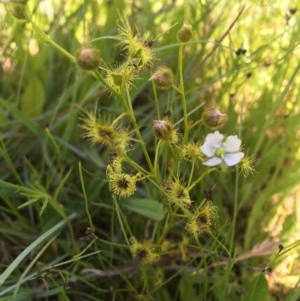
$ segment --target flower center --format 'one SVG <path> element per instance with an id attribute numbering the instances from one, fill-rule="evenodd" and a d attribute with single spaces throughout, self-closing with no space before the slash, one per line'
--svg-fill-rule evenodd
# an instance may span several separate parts
<path id="1" fill-rule="evenodd" d="M 222 158 L 224 156 L 225 152 L 225 150 L 221 148 L 217 148 L 219 149 L 216 149 L 215 154 L 215 156 Z"/>

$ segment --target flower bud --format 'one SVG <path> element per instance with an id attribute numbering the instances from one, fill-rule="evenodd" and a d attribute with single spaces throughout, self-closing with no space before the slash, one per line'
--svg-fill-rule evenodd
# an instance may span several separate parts
<path id="1" fill-rule="evenodd" d="M 187 42 L 191 39 L 192 35 L 192 26 L 188 24 L 184 24 L 181 29 L 177 32 L 177 39 L 181 42 Z"/>
<path id="2" fill-rule="evenodd" d="M 172 70 L 166 67 L 160 67 L 151 77 L 149 80 L 153 81 L 156 86 L 161 89 L 168 89 L 171 87 L 172 87 L 174 80 L 174 76 Z"/>
<path id="3" fill-rule="evenodd" d="M 163 140 L 168 141 L 171 143 L 176 143 L 178 140 L 178 136 L 176 130 L 171 122 L 167 120 L 154 120 L 153 123 L 153 129 L 155 136 Z"/>
<path id="4" fill-rule="evenodd" d="M 222 114 L 219 110 L 215 109 L 206 109 L 202 114 L 202 121 L 205 126 L 209 128 L 217 128 L 221 127 L 224 123 L 226 119 L 226 114 Z"/>
<path id="5" fill-rule="evenodd" d="M 29 12 L 27 4 L 27 0 L 20 0 L 22 1 L 14 2 L 9 2 L 5 4 L 5 7 L 8 13 L 10 13 L 12 16 L 21 21 L 26 21 L 30 19 L 29 14 Z"/>
<path id="6" fill-rule="evenodd" d="M 100 64 L 101 61 L 100 52 L 96 49 L 92 47 L 84 47 L 77 53 L 76 58 L 77 62 L 80 67 L 85 70 L 94 70 L 98 68 Z"/>

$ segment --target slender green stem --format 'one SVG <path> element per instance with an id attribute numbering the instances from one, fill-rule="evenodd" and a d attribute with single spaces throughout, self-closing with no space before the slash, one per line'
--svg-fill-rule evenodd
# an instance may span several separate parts
<path id="1" fill-rule="evenodd" d="M 239 178 L 239 174 L 236 168 L 235 181 L 235 190 L 234 201 L 233 216 L 232 227 L 230 243 L 230 250 L 231 254 L 233 254 L 234 248 L 236 222 L 239 209 L 238 206 L 238 198 Z M 240 111 L 240 117 L 239 131 L 238 133 L 240 138 L 241 136 L 241 134 L 243 121 L 244 113 L 243 115 L 244 110 L 245 100 L 246 99 L 244 95 Z"/>
<path id="2" fill-rule="evenodd" d="M 177 93 L 181 94 L 181 90 L 174 85 L 172 85 L 172 87 Z"/>
<path id="3" fill-rule="evenodd" d="M 184 123 L 184 127 L 183 144 L 187 141 L 189 129 L 188 124 L 187 108 L 185 94 L 184 88 L 183 71 L 183 52 L 184 44 L 180 44 L 179 49 L 178 62 L 179 82 L 179 91 L 181 95 L 182 105 L 183 115 Z"/>
<path id="4" fill-rule="evenodd" d="M 230 251 L 232 257 L 233 255 L 234 248 L 235 234 L 236 223 L 238 211 L 238 195 L 239 179 L 239 175 L 236 169 L 235 182 L 235 190 L 234 199 L 233 218 L 231 227 L 232 227 L 230 242 Z"/>
<path id="5" fill-rule="evenodd" d="M 202 119 L 200 119 L 194 123 L 190 126 L 190 130 L 191 129 L 199 125 L 202 125 L 203 123 Z"/>
<path id="6" fill-rule="evenodd" d="M 202 102 L 204 103 L 201 103 L 201 104 L 197 106 L 193 109 L 188 112 L 187 117 L 191 116 L 191 115 L 197 111 L 207 103 Z M 181 118 L 177 120 L 174 124 L 176 126 L 182 122 L 183 120 L 183 118 Z M 189 130 L 191 129 L 191 125 L 189 125 Z"/>
<path id="7" fill-rule="evenodd" d="M 144 176 L 149 176 L 149 172 L 147 171 L 143 168 L 137 163 L 125 154 L 124 157 L 126 161 L 127 162 L 139 172 Z"/>
<path id="8" fill-rule="evenodd" d="M 117 125 L 120 120 L 128 114 L 129 113 L 125 112 L 116 117 L 115 118 L 112 123 L 111 125 L 113 126 L 113 127 Z"/>
<path id="9" fill-rule="evenodd" d="M 174 149 L 173 145 L 169 142 L 171 141 L 167 141 L 169 149 L 170 150 L 173 157 L 177 162 L 178 160 L 178 155 Z"/>
<path id="10" fill-rule="evenodd" d="M 79 161 L 78 166 L 80 180 L 83 194 L 84 197 L 85 207 L 86 212 L 91 229 L 94 230 L 95 228 L 89 208 L 89 205 L 88 200 L 84 183 L 84 180 L 82 170 L 81 161 Z"/>
<path id="11" fill-rule="evenodd" d="M 83 2 L 83 15 L 82 13 L 83 17 L 82 15 L 83 22 L 82 20 L 83 30 L 83 37 L 85 41 L 86 37 L 86 5 L 87 7 L 86 2 L 85 0 Z"/>
<path id="12" fill-rule="evenodd" d="M 209 168 L 204 172 L 203 172 L 201 176 L 196 180 L 188 187 L 188 191 L 190 191 L 199 183 L 205 178 L 205 176 L 214 171 L 217 168 Z"/>
<path id="13" fill-rule="evenodd" d="M 74 63 L 76 63 L 76 58 L 68 52 L 63 48 L 56 43 L 46 34 L 31 20 L 32 21 L 30 21 L 33 28 L 40 38 L 44 40 L 44 41 L 52 46 L 63 55 L 73 62 Z"/>
<path id="14" fill-rule="evenodd" d="M 164 240 L 169 231 L 170 227 L 171 224 L 172 226 L 172 222 L 170 220 L 171 214 L 172 214 L 170 210 L 170 208 L 168 208 L 168 214 L 166 214 L 166 216 L 164 226 L 162 232 L 162 233 L 159 238 L 157 242 L 158 245 L 160 245 Z"/>
<path id="15" fill-rule="evenodd" d="M 161 143 L 161 140 L 159 140 L 157 144 L 155 149 L 154 164 L 154 171 L 156 175 L 159 175 L 158 162 L 159 155 L 159 151 Z"/>
<path id="16" fill-rule="evenodd" d="M 76 64 L 77 64 L 76 59 L 75 57 L 59 45 L 39 28 L 31 19 L 30 22 L 33 28 L 39 37 L 47 43 L 51 45 L 53 47 L 59 52 L 66 57 L 72 62 Z M 87 71 L 89 74 L 98 80 L 110 91 L 114 94 L 117 98 L 122 99 L 122 98 L 121 94 L 110 85 L 107 82 L 100 73 L 99 71 Z"/>
<path id="17" fill-rule="evenodd" d="M 127 235 L 126 231 L 124 227 L 120 212 L 120 210 L 118 202 L 115 197 L 113 197 L 113 201 L 115 206 L 116 212 L 120 226 L 127 245 L 130 246 L 130 243 L 128 238 Z"/>
<path id="18" fill-rule="evenodd" d="M 140 141 L 142 150 L 148 165 L 150 172 L 154 175 L 155 175 L 153 166 L 147 150 L 145 143 L 138 126 L 132 106 L 131 99 L 128 89 L 127 90 L 127 105 L 129 116 L 130 118 L 136 133 L 138 140 Z"/>
<path id="19" fill-rule="evenodd" d="M 213 231 L 210 231 L 209 235 L 213 238 L 216 243 L 227 253 L 227 255 L 229 258 L 230 260 L 231 255 L 230 251 L 226 246 L 219 238 L 214 235 Z"/>
<path id="20" fill-rule="evenodd" d="M 191 183 L 193 176 L 195 164 L 195 160 L 192 161 L 192 166 L 190 172 L 188 183 L 188 188 Z"/>
<path id="21" fill-rule="evenodd" d="M 157 91 L 154 83 L 153 82 L 152 80 L 152 85 L 154 97 L 155 105 L 157 114 L 157 118 L 160 119 L 160 112 L 158 99 L 157 95 Z"/>

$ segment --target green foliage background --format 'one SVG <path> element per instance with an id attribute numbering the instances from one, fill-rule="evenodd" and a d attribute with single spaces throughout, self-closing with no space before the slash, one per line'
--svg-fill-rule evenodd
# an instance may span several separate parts
<path id="1" fill-rule="evenodd" d="M 68 53 L 75 55 L 82 43 L 88 42 L 100 50 L 105 67 L 121 64 L 125 56 L 116 37 L 119 15 L 126 14 L 134 29 L 154 40 L 153 48 L 157 57 L 152 68 L 142 73 L 130 91 L 136 118 L 150 153 L 155 151 L 153 143 L 152 122 L 156 118 L 153 91 L 149 78 L 156 66 L 167 65 L 177 74 L 177 50 L 179 45 L 175 35 L 185 21 L 193 27 L 193 38 L 184 48 L 184 78 L 188 112 L 192 121 L 200 119 L 203 108 L 216 107 L 227 114 L 228 120 L 220 131 L 229 135 L 238 133 L 241 137 L 246 154 L 254 159 L 255 172 L 246 178 L 235 172 L 213 173 L 202 182 L 192 197 L 199 202 L 204 199 L 204 191 L 213 187 L 212 199 L 219 212 L 214 239 L 207 238 L 192 246 L 199 255 L 191 254 L 186 263 L 180 260 L 183 228 L 178 227 L 171 240 L 179 245 L 175 259 L 158 266 L 137 267 L 137 262 L 133 260 L 120 228 L 120 216 L 132 233 L 142 241 L 148 227 L 162 227 L 160 222 L 150 222 L 139 212 L 144 209 L 115 206 L 106 179 L 106 168 L 111 154 L 103 147 L 92 146 L 82 138 L 83 132 L 79 125 L 86 111 L 104 112 L 108 116 L 115 116 L 123 111 L 122 105 L 89 72 L 81 71 L 71 59 L 46 40 L 43 35 L 28 23 L 13 18 L 1 3 L 0 58 L 1 67 L 0 80 L 0 241 L 1 251 L 0 300 L 250 300 L 299 300 L 299 186 L 300 171 L 299 150 L 299 90 L 300 80 L 299 41 L 300 31 L 298 2 L 266 1 L 164 1 L 32 1 L 27 2 L 29 10 L 37 27 Z M 171 99 L 175 103 L 179 96 L 175 92 L 159 91 L 158 96 L 161 113 L 166 110 Z M 211 130 L 198 126 L 191 135 L 194 140 L 201 141 Z M 182 107 L 172 106 L 172 120 L 182 119 Z M 131 157 L 142 163 L 140 149 L 131 149 Z M 138 187 L 139 196 L 147 196 L 153 187 Z M 279 242 L 284 245 L 286 252 L 277 254 Z M 268 276 L 264 267 L 271 267 L 275 272 Z M 246 49 L 245 55 L 237 55 L 237 49 Z M 85 232 L 95 226 L 95 234 Z M 225 253 L 232 247 L 232 254 Z M 167 164 L 167 156 L 162 163 Z"/>

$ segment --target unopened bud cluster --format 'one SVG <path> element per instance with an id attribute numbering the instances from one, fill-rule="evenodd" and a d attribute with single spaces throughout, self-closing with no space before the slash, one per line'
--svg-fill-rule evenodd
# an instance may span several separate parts
<path id="1" fill-rule="evenodd" d="M 79 66 L 80 67 L 85 70 L 94 70 L 98 68 L 100 66 L 101 60 L 100 52 L 95 48 L 93 47 L 83 47 L 83 48 L 79 50 L 76 56 L 76 59 Z"/>
<path id="2" fill-rule="evenodd" d="M 174 82 L 174 75 L 172 70 L 166 67 L 160 67 L 149 79 L 151 82 L 152 80 L 156 87 L 157 87 L 161 89 L 167 89 L 171 88 Z"/>
<path id="3" fill-rule="evenodd" d="M 188 24 L 184 24 L 180 30 L 179 30 L 177 34 L 177 38 L 179 41 L 184 43 L 190 41 L 192 37 L 192 26 Z"/>
<path id="4" fill-rule="evenodd" d="M 221 113 L 220 111 L 216 109 L 211 108 L 206 110 L 202 113 L 202 122 L 205 126 L 209 128 L 216 129 L 222 126 L 225 122 L 227 117 L 226 114 Z"/>
<path id="5" fill-rule="evenodd" d="M 21 0 L 17 1 L 8 1 L 7 3 L 3 2 L 5 3 L 5 7 L 8 13 L 10 13 L 12 16 L 21 21 L 27 21 L 30 19 L 29 14 L 28 6 L 27 5 L 28 0 Z"/>
<path id="6" fill-rule="evenodd" d="M 153 127 L 154 135 L 160 139 L 166 141 L 171 142 L 169 143 L 174 144 L 178 142 L 178 135 L 176 130 L 173 124 L 168 120 L 154 120 L 153 123 Z"/>

